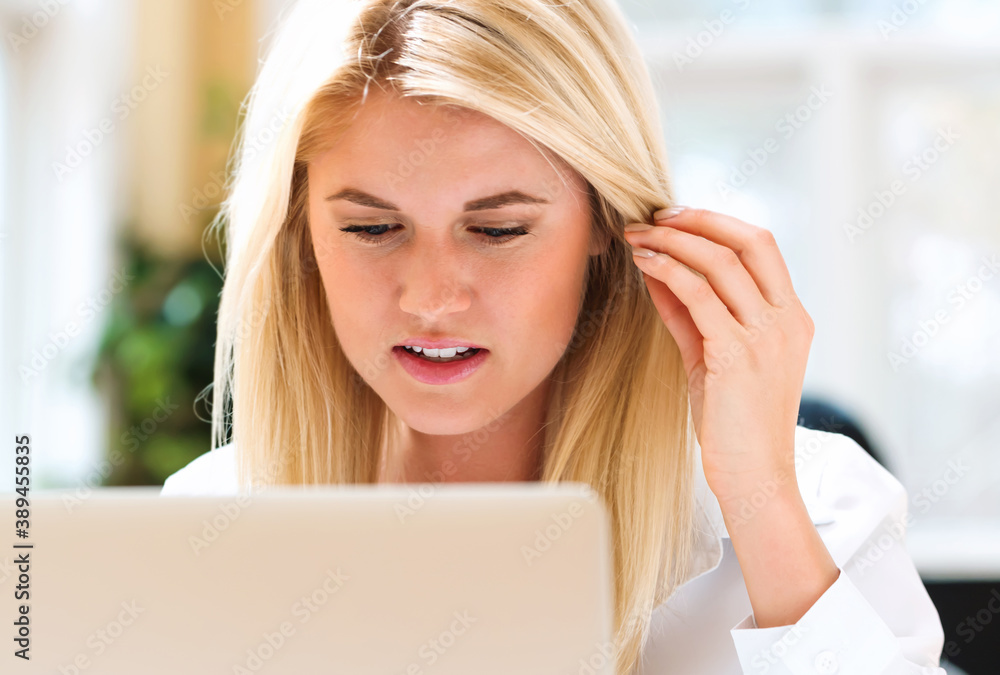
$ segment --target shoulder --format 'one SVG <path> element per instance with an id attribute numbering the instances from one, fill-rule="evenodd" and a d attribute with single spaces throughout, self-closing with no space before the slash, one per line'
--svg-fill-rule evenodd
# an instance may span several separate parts
<path id="1" fill-rule="evenodd" d="M 797 481 L 805 503 L 826 544 L 837 563 L 842 565 L 886 520 L 903 525 L 907 514 L 907 494 L 903 485 L 852 438 L 835 432 L 809 429 L 799 426 L 796 430 L 795 464 Z"/>
<path id="2" fill-rule="evenodd" d="M 159 495 L 220 495 L 235 494 L 238 488 L 235 445 L 230 444 L 211 450 L 196 458 L 167 478 Z"/>

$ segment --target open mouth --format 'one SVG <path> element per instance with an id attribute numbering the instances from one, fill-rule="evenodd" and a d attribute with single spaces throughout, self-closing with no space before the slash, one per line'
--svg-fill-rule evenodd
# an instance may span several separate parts
<path id="1" fill-rule="evenodd" d="M 426 384 L 441 385 L 457 383 L 469 377 L 481 367 L 491 352 L 484 348 L 469 348 L 460 355 L 455 347 L 445 350 L 431 350 L 439 352 L 437 356 L 430 356 L 421 352 L 401 346 L 392 347 L 392 353 L 407 373 L 415 379 Z M 442 351 L 446 356 L 439 356 Z"/>
<path id="2" fill-rule="evenodd" d="M 431 363 L 449 363 L 462 361 L 471 358 L 482 350 L 479 348 L 469 348 L 460 353 L 454 348 L 447 350 L 436 350 L 450 354 L 455 353 L 451 356 L 430 356 L 424 353 L 424 350 L 417 351 L 406 346 L 402 347 L 396 347 L 393 349 L 400 349 L 404 351 L 408 354 Z"/>

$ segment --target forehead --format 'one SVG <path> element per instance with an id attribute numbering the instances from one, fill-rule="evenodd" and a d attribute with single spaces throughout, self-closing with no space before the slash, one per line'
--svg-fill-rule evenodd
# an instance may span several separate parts
<path id="1" fill-rule="evenodd" d="M 537 147 L 515 130 L 484 113 L 460 106 L 412 97 L 401 97 L 376 90 L 365 99 L 350 123 L 314 162 L 320 170 L 345 175 L 372 172 L 405 177 L 419 182 L 419 175 L 432 176 L 440 180 L 452 180 L 462 177 L 490 177 L 502 180 L 515 178 L 563 182 L 571 179 L 573 172 L 563 160 L 543 147 Z"/>
<path id="2" fill-rule="evenodd" d="M 515 131 L 489 116 L 473 109 L 420 97 L 404 97 L 376 89 L 368 94 L 357 108 L 351 124 L 347 129 L 345 135 L 364 137 L 377 131 L 388 138 L 403 138 L 424 135 L 432 135 L 436 131 L 440 134 L 460 137 L 473 134 L 495 136 L 520 137 Z"/>

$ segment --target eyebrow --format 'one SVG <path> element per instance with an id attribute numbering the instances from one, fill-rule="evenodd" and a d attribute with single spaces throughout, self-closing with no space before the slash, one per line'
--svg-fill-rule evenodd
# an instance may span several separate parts
<path id="1" fill-rule="evenodd" d="M 467 212 L 493 209 L 514 204 L 549 204 L 548 200 L 532 196 L 517 190 L 513 190 L 470 201 L 464 204 L 464 211 Z M 401 211 L 398 207 L 391 203 L 369 194 L 355 188 L 346 188 L 325 198 L 326 202 L 342 199 L 364 206 L 393 211 Z"/>

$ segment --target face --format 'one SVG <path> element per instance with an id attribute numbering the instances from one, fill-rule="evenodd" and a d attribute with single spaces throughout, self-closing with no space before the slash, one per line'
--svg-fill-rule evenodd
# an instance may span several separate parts
<path id="1" fill-rule="evenodd" d="M 541 399 L 549 376 L 569 342 L 577 319 L 588 258 L 600 252 L 590 237 L 590 208 L 584 179 L 554 158 L 552 164 L 522 136 L 490 117 L 467 109 L 433 106 L 379 92 L 368 97 L 349 129 L 307 167 L 309 228 L 336 335 L 348 360 L 393 412 L 410 427 L 425 434 L 453 435 L 475 431 L 524 401 Z M 459 363 L 440 365 L 407 353 L 402 347 L 427 340 L 476 346 L 481 351 Z"/>

